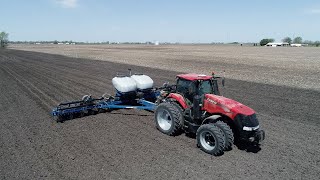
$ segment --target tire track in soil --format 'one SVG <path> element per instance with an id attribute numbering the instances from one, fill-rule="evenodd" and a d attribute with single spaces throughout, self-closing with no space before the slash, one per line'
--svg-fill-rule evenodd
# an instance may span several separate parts
<path id="1" fill-rule="evenodd" d="M 47 110 L 51 109 L 50 106 L 51 108 L 53 104 L 57 104 L 58 102 L 54 100 L 49 96 L 42 91 L 29 81 L 25 80 L 25 78 L 23 78 L 15 72 L 9 68 L 4 65 L 1 68 L 6 72 L 22 86 L 25 90 L 29 92 L 29 93 L 40 105 L 42 108 L 44 105 L 45 109 L 43 110 Z M 47 100 L 42 100 L 45 99 Z M 48 102 L 49 100 L 49 104 Z"/>
<path id="2" fill-rule="evenodd" d="M 73 70 L 71 73 L 69 69 L 64 68 L 68 66 L 64 65 L 63 68 L 58 67 L 56 68 L 50 64 L 49 63 L 46 67 L 43 63 L 36 68 L 37 70 L 43 68 L 47 74 L 49 74 L 53 75 L 57 77 L 56 79 L 60 79 L 61 83 L 65 84 L 65 88 L 66 87 L 70 86 L 70 84 L 77 84 L 77 86 L 84 87 L 84 90 L 94 92 L 98 90 L 96 89 L 102 89 L 101 82 L 104 82 L 104 84 L 107 84 L 106 79 L 100 75 L 100 77 L 96 75 L 91 75 L 82 70 Z M 33 66 L 36 64 L 31 62 L 27 65 Z M 106 91 L 104 91 L 99 90 L 100 94 L 104 93 Z M 107 71 L 113 67 L 109 67 L 109 69 L 103 69 Z M 67 76 L 62 76 L 60 75 L 65 75 L 67 74 L 69 75 Z M 67 64 L 69 63 L 64 61 L 65 62 L 62 63 Z M 84 82 L 89 82 L 87 81 L 91 82 L 89 84 Z M 79 90 L 75 92 L 78 92 L 80 95 Z M 50 73 L 52 71 L 55 73 Z M 71 76 L 68 74 L 72 74 L 72 76 Z M 92 78 L 96 77 L 96 79 Z M 52 78 L 50 79 L 54 79 L 56 78 Z"/>
<path id="3" fill-rule="evenodd" d="M 25 106 L 26 100 L 27 97 L 31 97 L 38 108 L 43 108 L 43 103 L 33 99 L 34 98 L 39 98 L 39 96 L 34 96 L 34 91 L 18 78 L 9 70 L 2 67 L 0 69 L 6 77 L 2 91 L 7 93 L 1 93 L 1 104 L 9 108 L 3 109 L 1 107 L 1 132 L 0 141 L 4 148 L 9 149 L 10 155 L 5 158 L 18 157 L 12 160 L 18 164 L 17 171 L 21 172 L 8 179 L 18 179 L 22 178 L 33 179 L 35 174 L 32 174 L 34 170 L 41 169 L 42 172 L 38 171 L 37 178 L 41 179 L 50 177 L 53 179 L 60 179 L 65 178 L 59 172 L 54 170 L 46 158 L 41 155 L 41 147 L 43 147 L 43 141 L 38 142 L 37 139 L 38 139 L 37 135 L 42 134 L 38 131 L 43 125 L 45 121 L 36 121 L 38 118 L 27 119 L 25 120 L 26 117 L 31 116 L 34 110 L 30 105 L 34 103 L 29 101 L 29 106 Z M 17 87 L 12 91 L 7 91 L 8 87 L 7 85 L 10 85 L 14 83 Z M 13 169 L 3 172 L 2 178 L 6 179 L 5 175 L 16 170 Z M 25 160 L 26 156 L 34 157 L 29 160 Z M 48 117 L 48 115 L 42 113 L 42 117 Z M 3 119 L 3 112 L 8 119 Z M 12 123 L 18 121 L 20 122 L 18 124 Z M 37 146 L 37 142 L 42 145 Z M 40 115 L 39 111 L 35 114 Z M 4 169 L 1 167 L 0 172 Z M 9 112 L 13 110 L 13 114 Z M 57 133 L 55 136 L 59 136 Z"/>
<path id="4" fill-rule="evenodd" d="M 23 78 L 25 79 L 21 80 L 21 76 L 14 72 L 10 69 L 8 68 L 4 68 L 4 70 L 16 80 L 24 89 L 28 91 L 31 96 L 33 96 L 33 100 L 34 98 L 40 105 L 43 109 L 43 105 L 45 106 L 44 110 L 47 112 L 53 105 L 58 103 L 55 101 L 51 101 L 54 103 L 47 104 L 45 100 L 41 100 L 44 98 L 42 97 L 49 97 L 49 99 L 52 99 L 48 96 L 50 95 L 44 96 L 43 95 L 45 94 L 43 91 L 43 89 L 41 90 L 34 85 L 35 84 L 36 84 L 42 88 L 43 88 L 41 81 L 38 81 L 38 78 L 34 78 L 38 76 L 33 76 L 36 74 L 29 74 L 30 72 L 32 73 L 33 71 L 27 71 L 27 77 L 29 78 Z M 73 157 L 74 152 L 70 152 L 65 152 L 69 157 Z M 15 63 L 14 69 L 17 71 L 17 66 Z M 30 81 L 33 82 L 38 82 L 36 83 L 30 83 Z M 60 135 L 61 138 L 63 138 L 63 135 Z M 59 177 L 64 177 L 61 175 L 59 175 Z M 41 95 L 40 96 L 37 94 L 43 94 Z M 58 164 L 59 164 L 59 162 L 55 162 Z M 39 102 L 40 99 L 40 104 Z"/>
<path id="5" fill-rule="evenodd" d="M 47 75 L 44 75 L 48 73 L 41 72 L 37 72 L 36 68 L 37 69 L 42 67 L 33 68 L 35 69 L 31 71 L 29 69 L 34 66 L 30 65 L 28 69 L 27 67 L 29 65 L 25 65 L 21 67 L 27 70 L 21 70 L 19 71 L 26 71 L 28 72 L 26 76 L 23 78 L 27 78 L 29 82 L 34 82 L 34 84 L 36 84 L 41 87 L 42 91 L 52 98 L 57 102 L 61 102 L 63 100 L 67 100 L 71 98 L 79 98 L 81 94 L 75 88 L 71 88 L 67 83 L 61 83 L 64 81 L 59 81 Z M 19 66 L 15 66 L 15 71 L 19 70 L 19 69 L 16 68 Z M 39 77 L 46 78 L 41 80 L 37 77 Z M 51 83 L 49 85 L 48 81 L 49 82 Z"/>

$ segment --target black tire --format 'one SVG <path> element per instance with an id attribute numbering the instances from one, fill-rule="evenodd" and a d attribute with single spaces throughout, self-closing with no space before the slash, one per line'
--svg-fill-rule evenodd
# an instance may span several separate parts
<path id="1" fill-rule="evenodd" d="M 226 150 L 227 151 L 232 149 L 232 146 L 234 142 L 234 135 L 231 128 L 230 129 L 229 125 L 222 121 L 218 121 L 214 124 L 221 129 L 224 134 L 225 140 L 225 146 L 224 150 Z"/>
<path id="2" fill-rule="evenodd" d="M 81 118 L 85 116 L 85 112 L 83 111 L 82 110 L 79 114 L 80 119 Z"/>
<path id="3" fill-rule="evenodd" d="M 91 110 L 88 110 L 88 114 L 91 115 L 95 115 L 99 112 L 93 109 L 89 109 Z"/>
<path id="4" fill-rule="evenodd" d="M 221 131 L 219 127 L 218 127 L 214 124 L 204 124 L 199 127 L 196 134 L 197 142 L 198 146 L 205 152 L 212 155 L 217 156 L 222 155 L 224 150 L 225 140 L 224 141 L 225 138 L 222 131 Z"/>
<path id="5" fill-rule="evenodd" d="M 98 111 L 98 113 L 105 113 L 107 111 L 105 109 L 99 108 Z"/>
<path id="6" fill-rule="evenodd" d="M 64 120 L 63 116 L 59 115 L 60 116 L 55 116 L 54 118 L 57 123 L 63 122 Z"/>
<path id="7" fill-rule="evenodd" d="M 155 121 L 157 129 L 163 133 L 168 135 L 173 136 L 180 135 L 182 131 L 182 128 L 181 123 L 183 119 L 182 115 L 180 111 L 176 106 L 171 103 L 167 102 L 163 102 L 165 103 L 160 103 L 157 107 L 155 113 Z"/>
<path id="8" fill-rule="evenodd" d="M 73 113 L 68 113 L 70 114 L 66 114 L 64 118 L 66 120 L 72 120 L 74 117 Z"/>
<path id="9" fill-rule="evenodd" d="M 181 119 L 180 123 L 181 127 L 182 130 L 184 126 L 184 119 L 185 121 L 183 114 L 184 114 L 184 110 L 180 105 L 178 102 L 174 101 L 169 101 L 170 103 L 177 107 L 180 113 L 182 118 Z"/>

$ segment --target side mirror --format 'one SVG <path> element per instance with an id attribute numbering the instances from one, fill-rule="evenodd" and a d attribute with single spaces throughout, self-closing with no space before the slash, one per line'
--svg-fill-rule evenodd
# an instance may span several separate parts
<path id="1" fill-rule="evenodd" d="M 225 84 L 225 78 L 223 76 L 222 81 L 222 85 L 224 88 Z"/>
<path id="2" fill-rule="evenodd" d="M 225 85 L 225 69 L 223 72 L 222 83 L 223 88 Z"/>

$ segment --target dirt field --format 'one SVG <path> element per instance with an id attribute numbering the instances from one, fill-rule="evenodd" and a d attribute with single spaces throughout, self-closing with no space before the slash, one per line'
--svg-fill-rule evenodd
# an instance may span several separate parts
<path id="1" fill-rule="evenodd" d="M 320 93 L 319 82 L 320 50 L 313 48 L 272 48 L 200 46 L 72 46 L 67 47 L 45 46 L 17 46 L 0 52 L 0 179 L 318 179 L 320 172 L 320 144 L 319 107 Z M 173 82 L 175 75 L 181 72 L 208 72 L 213 69 L 226 69 L 228 75 L 224 95 L 243 103 L 255 109 L 262 127 L 267 132 L 267 138 L 258 153 L 239 150 L 236 146 L 221 157 L 214 157 L 206 154 L 196 147 L 196 140 L 183 135 L 176 137 L 169 137 L 156 130 L 153 120 L 153 113 L 134 110 L 120 110 L 73 120 L 58 124 L 51 119 L 50 111 L 58 102 L 78 99 L 87 94 L 99 96 L 106 92 L 114 92 L 110 81 L 118 71 L 126 71 L 129 68 L 150 75 L 158 85 L 166 81 Z M 104 61 L 91 60 L 99 59 Z"/>
<path id="2" fill-rule="evenodd" d="M 129 64 L 172 71 L 186 72 L 207 73 L 214 71 L 220 72 L 226 70 L 226 77 L 244 81 L 307 89 L 314 89 L 320 92 L 320 49 L 315 47 L 301 48 L 296 48 L 286 47 L 282 48 L 237 46 L 218 45 L 214 46 L 206 45 L 164 45 L 160 46 L 130 45 L 92 45 L 88 46 L 84 45 L 34 45 L 24 46 L 16 45 L 12 48 L 23 50 L 41 52 L 64 55 L 70 57 L 85 58 Z"/>

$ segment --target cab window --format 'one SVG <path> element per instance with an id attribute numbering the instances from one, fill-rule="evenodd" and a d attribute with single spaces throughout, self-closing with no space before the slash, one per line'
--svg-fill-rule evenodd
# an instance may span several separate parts
<path id="1" fill-rule="evenodd" d="M 177 83 L 177 87 L 176 91 L 181 94 L 185 96 L 187 99 L 192 100 L 194 95 L 195 95 L 196 91 L 196 81 L 192 81 L 181 79 L 179 79 Z"/>
<path id="2" fill-rule="evenodd" d="M 204 82 L 203 80 L 199 89 L 199 95 L 209 94 L 213 94 L 213 90 L 212 83 L 210 80 L 205 80 Z"/>

